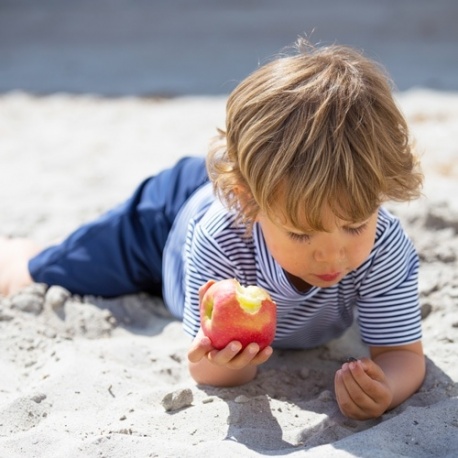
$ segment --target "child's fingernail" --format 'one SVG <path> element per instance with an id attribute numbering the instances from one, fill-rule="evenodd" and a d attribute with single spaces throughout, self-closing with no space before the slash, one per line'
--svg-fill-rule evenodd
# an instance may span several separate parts
<path id="1" fill-rule="evenodd" d="M 250 345 L 248 348 L 248 350 L 250 354 L 254 354 L 258 353 L 259 349 L 258 347 L 254 345 Z"/>
<path id="2" fill-rule="evenodd" d="M 232 343 L 230 346 L 230 350 L 234 352 L 239 351 L 239 345 L 235 343 Z"/>

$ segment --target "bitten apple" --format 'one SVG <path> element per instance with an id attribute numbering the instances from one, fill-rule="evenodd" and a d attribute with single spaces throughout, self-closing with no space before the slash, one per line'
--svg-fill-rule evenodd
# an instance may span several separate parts
<path id="1" fill-rule="evenodd" d="M 203 296 L 200 306 L 201 326 L 204 334 L 209 337 L 214 348 L 223 349 L 230 341 L 240 341 L 243 347 L 255 341 L 261 349 L 271 344 L 274 338 L 276 327 L 276 305 L 265 290 L 257 286 L 251 286 L 243 287 L 236 279 L 225 279 L 217 282 L 210 286 Z"/>

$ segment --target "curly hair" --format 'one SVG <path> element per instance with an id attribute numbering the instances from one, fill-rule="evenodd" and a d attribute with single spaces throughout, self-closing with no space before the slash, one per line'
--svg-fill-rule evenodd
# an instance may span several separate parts
<path id="1" fill-rule="evenodd" d="M 422 180 L 418 161 L 412 150 L 406 121 L 394 101 L 391 82 L 380 66 L 352 48 L 336 45 L 316 48 L 301 37 L 295 45 L 294 55 L 283 55 L 260 67 L 237 86 L 228 99 L 226 109 L 226 129 L 219 131 L 210 148 L 207 158 L 207 168 L 216 192 L 227 205 L 237 211 L 241 221 L 250 227 L 260 211 L 271 217 L 278 209 L 279 201 L 286 217 L 295 227 L 308 230 L 324 230 L 321 219 L 323 206 L 328 206 L 336 216 L 346 221 L 356 222 L 365 220 L 386 200 L 407 201 L 419 196 Z M 302 228 L 305 219 L 308 228 Z"/>

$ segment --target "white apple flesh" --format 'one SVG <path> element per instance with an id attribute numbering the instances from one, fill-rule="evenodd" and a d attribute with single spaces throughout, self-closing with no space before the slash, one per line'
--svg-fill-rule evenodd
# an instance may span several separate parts
<path id="1" fill-rule="evenodd" d="M 275 335 L 276 323 L 276 306 L 268 293 L 260 287 L 252 285 L 245 287 L 241 285 L 234 279 L 228 279 L 214 283 L 205 293 L 200 306 L 202 331 L 209 337 L 214 347 L 220 350 L 233 341 L 239 341 L 243 347 L 254 341 L 263 349 L 272 343 Z"/>

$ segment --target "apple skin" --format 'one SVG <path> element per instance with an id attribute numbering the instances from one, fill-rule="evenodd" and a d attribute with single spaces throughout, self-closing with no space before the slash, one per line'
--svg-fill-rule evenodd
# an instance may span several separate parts
<path id="1" fill-rule="evenodd" d="M 225 347 L 232 341 L 239 341 L 243 348 L 254 341 L 262 349 L 271 344 L 275 336 L 276 324 L 276 305 L 265 290 L 257 286 L 242 287 L 236 279 L 227 279 L 216 282 L 210 286 L 203 296 L 200 306 L 200 314 L 202 331 L 211 340 L 213 348 L 220 349 Z"/>

